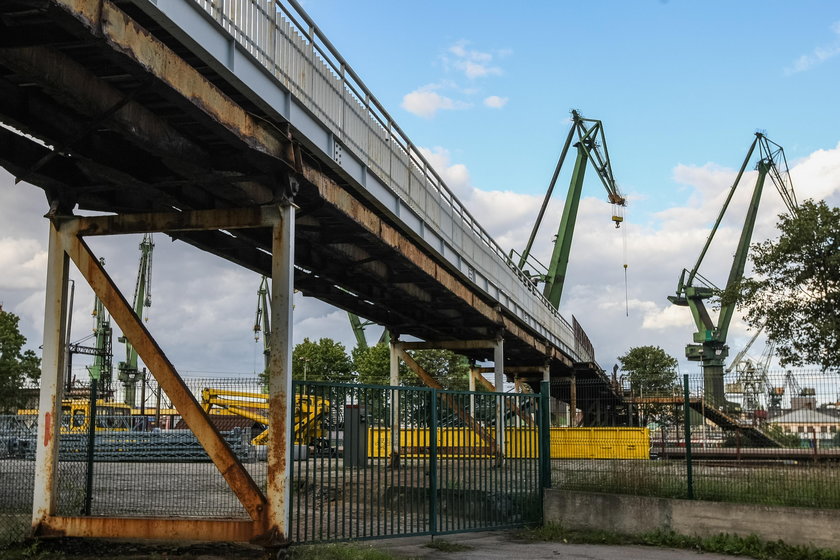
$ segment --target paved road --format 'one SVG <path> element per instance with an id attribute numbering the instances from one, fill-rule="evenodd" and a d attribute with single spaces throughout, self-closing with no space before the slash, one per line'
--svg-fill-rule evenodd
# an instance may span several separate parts
<path id="1" fill-rule="evenodd" d="M 437 539 L 470 546 L 470 550 L 455 552 L 445 552 L 424 546 L 431 542 L 430 537 L 415 537 L 377 541 L 371 544 L 376 547 L 386 549 L 401 557 L 429 560 L 495 559 L 514 560 L 518 559 L 537 560 L 698 560 L 730 560 L 736 556 L 702 553 L 691 550 L 636 546 L 565 544 L 558 542 L 528 542 L 512 540 L 508 532 L 448 535 Z"/>

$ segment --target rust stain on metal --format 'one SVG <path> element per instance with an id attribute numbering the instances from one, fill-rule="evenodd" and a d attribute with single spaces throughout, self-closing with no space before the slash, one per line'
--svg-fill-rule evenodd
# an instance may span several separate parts
<path id="1" fill-rule="evenodd" d="M 48 411 L 45 413 L 45 417 L 44 424 L 45 422 L 44 441 L 43 443 L 44 447 L 48 446 L 52 438 L 52 413 Z"/>
<path id="2" fill-rule="evenodd" d="M 57 6 L 62 8 L 82 23 L 96 35 L 98 35 L 98 29 L 101 18 L 101 12 L 102 4 L 101 0 L 53 0 Z"/>
<path id="3" fill-rule="evenodd" d="M 86 217 L 77 218 L 75 225 L 82 236 L 156 232 L 163 231 L 190 231 L 224 229 L 243 229 L 270 226 L 277 212 L 275 207 L 252 207 L 248 208 L 202 210 L 166 213 L 143 213 Z"/>
<path id="4" fill-rule="evenodd" d="M 218 432 L 165 355 L 138 318 L 85 243 L 76 237 L 65 233 L 63 237 L 66 250 L 75 264 L 139 354 L 171 401 L 200 442 L 252 519 L 258 519 L 262 514 L 266 501 L 260 490 Z"/>
<path id="5" fill-rule="evenodd" d="M 288 140 L 279 133 L 252 116 L 165 45 L 140 26 L 112 3 L 106 0 L 103 4 L 102 23 L 103 34 L 109 45 L 130 58 L 151 74 L 190 101 L 252 149 L 269 155 L 283 162 L 291 169 L 295 169 L 295 160 L 289 160 Z"/>
<path id="6" fill-rule="evenodd" d="M 233 521 L 197 519 L 144 518 L 58 517 L 49 515 L 37 528 L 36 536 L 153 539 L 239 542 L 247 542 L 254 538 L 259 525 L 251 521 Z"/>

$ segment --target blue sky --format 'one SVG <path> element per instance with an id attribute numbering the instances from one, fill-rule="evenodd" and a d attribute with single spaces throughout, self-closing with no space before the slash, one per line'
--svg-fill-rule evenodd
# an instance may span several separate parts
<path id="1" fill-rule="evenodd" d="M 587 330 L 605 370 L 632 346 L 656 344 L 680 359 L 693 331 L 689 311 L 667 303 L 682 268 L 692 266 L 757 128 L 786 148 L 799 198 L 816 197 L 840 206 L 840 3 L 825 1 L 772 2 L 648 1 L 507 3 L 428 0 L 422 3 L 367 1 L 305 0 L 307 11 L 417 146 L 421 147 L 452 189 L 504 248 L 523 248 L 568 129 L 570 108 L 604 122 L 615 176 L 630 200 L 625 227 L 613 229 L 604 191 L 590 170 L 584 192 L 561 309 L 566 318 L 575 315 Z M 252 333 L 258 276 L 159 235 L 156 245 L 150 330 L 160 337 L 173 362 L 186 372 L 252 373 L 261 361 Z M 31 348 L 38 348 L 42 329 L 47 227 L 43 194 L 0 173 L 0 303 L 19 315 Z M 319 302 L 297 298 L 294 340 L 331 336 L 351 348 L 355 342 L 344 313 Z M 705 276 L 724 282 L 741 223 L 746 186 L 738 196 L 706 261 Z M 134 284 L 139 237 L 119 240 L 98 240 L 94 249 L 107 258 L 110 273 L 129 295 Z M 553 200 L 535 251 L 545 261 L 568 184 L 567 169 Z M 783 209 L 772 189 L 767 189 L 753 240 L 771 238 L 776 214 Z M 91 291 L 78 287 L 73 339 L 90 333 Z M 752 335 L 737 316 L 729 333 L 733 356 Z M 630 263 L 626 300 L 622 265 Z M 684 373 L 698 367 L 681 360 Z"/>
<path id="2" fill-rule="evenodd" d="M 543 193 L 568 128 L 566 122 L 570 107 L 604 121 L 617 179 L 626 191 L 650 198 L 639 208 L 643 215 L 684 201 L 687 195 L 671 180 L 674 165 L 716 163 L 737 167 L 755 129 L 763 129 L 786 148 L 789 158 L 803 157 L 819 148 L 835 147 L 840 117 L 837 105 L 840 78 L 840 5 L 832 2 L 690 2 L 684 1 L 532 2 L 513 9 L 511 3 L 430 1 L 422 3 L 361 1 L 307 0 L 305 8 L 415 142 L 423 146 L 441 146 L 449 150 L 453 160 L 468 166 L 475 185 L 483 189 Z M 442 85 L 435 91 L 471 108 L 439 111 L 432 119 L 412 115 L 401 106 L 405 95 L 429 85 Z M 458 58 L 450 50 L 457 45 L 493 57 L 486 65 L 498 71 L 471 78 L 453 64 Z M 493 95 L 509 100 L 501 110 L 482 106 L 483 98 Z M 795 71 L 802 56 L 815 58 L 806 70 Z M 819 63 L 816 49 L 832 55 Z"/>

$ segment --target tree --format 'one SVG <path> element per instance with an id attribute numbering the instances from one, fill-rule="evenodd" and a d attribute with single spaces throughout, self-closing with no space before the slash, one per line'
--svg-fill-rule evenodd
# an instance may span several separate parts
<path id="1" fill-rule="evenodd" d="M 3 311 L 0 307 L 0 413 L 14 413 L 19 407 L 24 406 L 24 397 L 21 390 L 27 381 L 32 382 L 38 379 L 40 374 L 40 360 L 32 350 L 21 351 L 26 342 L 26 338 L 19 331 L 19 317 L 12 313 Z"/>
<path id="2" fill-rule="evenodd" d="M 625 354 L 618 358 L 622 368 L 627 374 L 633 394 L 638 397 L 650 397 L 664 394 L 671 395 L 676 385 L 677 365 L 678 361 L 658 346 L 641 346 L 632 348 Z M 676 424 L 678 417 L 678 407 L 665 404 L 640 404 L 637 408 L 644 424 L 654 421 L 663 424 Z"/>
<path id="3" fill-rule="evenodd" d="M 342 383 L 348 383 L 354 381 L 353 366 L 351 359 L 347 354 L 344 346 L 340 343 L 328 338 L 321 338 L 317 343 L 306 337 L 303 342 L 295 346 L 292 356 L 292 375 L 294 380 L 319 381 L 326 381 Z"/>
<path id="4" fill-rule="evenodd" d="M 438 380 L 445 389 L 458 390 L 466 390 L 468 386 L 469 365 L 463 357 L 449 350 L 426 350 L 409 351 L 417 363 L 428 373 Z M 366 348 L 356 347 L 353 351 L 353 362 L 358 375 L 358 381 L 363 384 L 390 385 L 390 354 L 388 345 L 382 343 Z M 401 360 L 400 365 L 400 376 L 401 384 L 405 386 L 425 386 L 418 376 Z"/>
<path id="5" fill-rule="evenodd" d="M 666 392 L 670 394 L 675 385 L 678 361 L 658 346 L 641 346 L 632 348 L 624 355 L 618 358 L 622 370 L 628 373 L 628 377 L 631 387 L 636 394 L 653 394 Z"/>
<path id="6" fill-rule="evenodd" d="M 763 325 L 768 337 L 776 343 L 776 354 L 783 366 L 799 366 L 807 364 L 820 364 L 825 371 L 840 371 L 840 265 L 840 208 L 829 208 L 824 201 L 806 200 L 795 213 L 780 215 L 777 227 L 780 233 L 778 239 L 758 243 L 751 246 L 753 268 L 756 276 L 745 279 L 731 290 L 722 295 L 722 299 L 735 298 L 747 321 L 753 328 Z"/>

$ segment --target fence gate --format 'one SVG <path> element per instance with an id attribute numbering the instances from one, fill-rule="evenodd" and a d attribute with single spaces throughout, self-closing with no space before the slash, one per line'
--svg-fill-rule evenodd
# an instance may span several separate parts
<path id="1" fill-rule="evenodd" d="M 346 385 L 295 382 L 295 413 L 291 439 L 294 443 L 290 539 L 301 542 L 463 532 L 514 527 L 539 522 L 542 514 L 539 421 L 540 395 L 524 394 L 444 391 L 426 388 Z"/>

